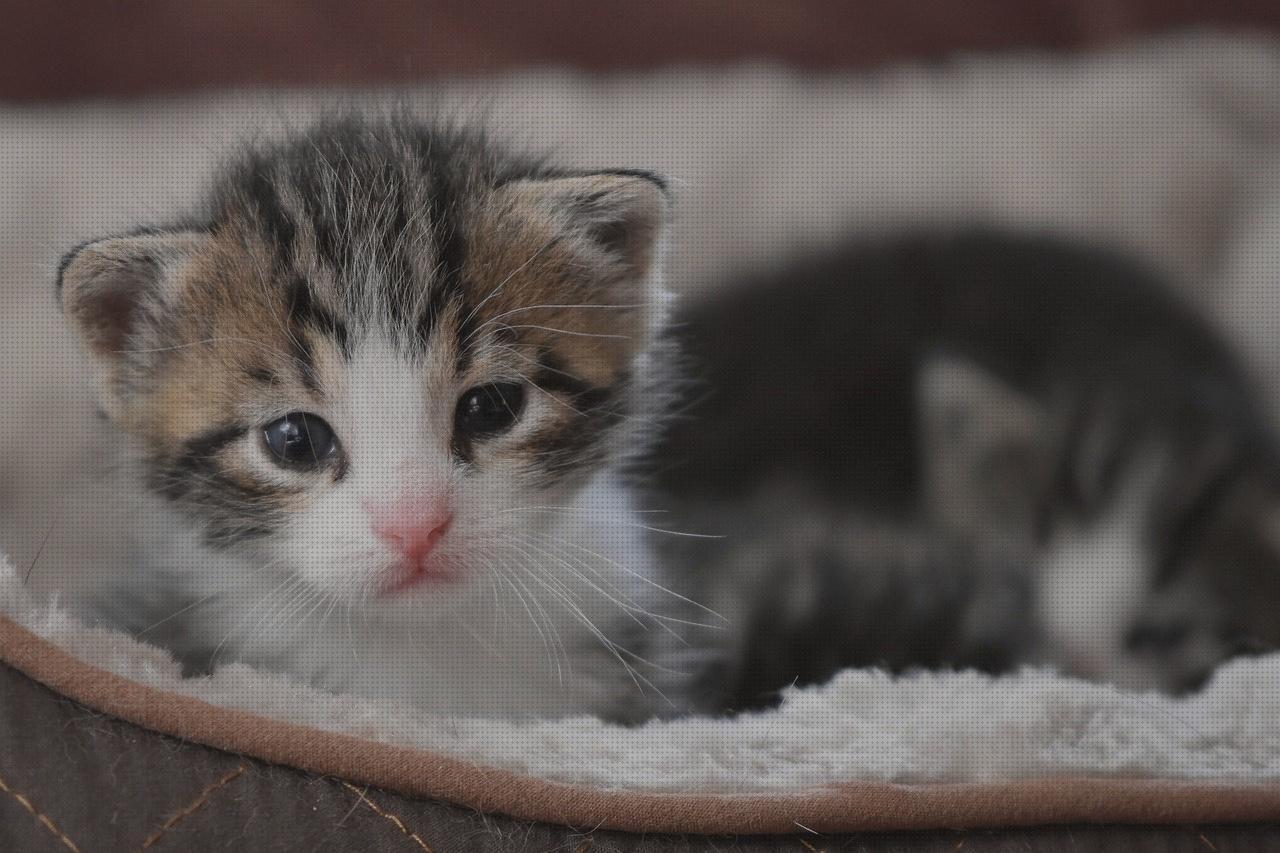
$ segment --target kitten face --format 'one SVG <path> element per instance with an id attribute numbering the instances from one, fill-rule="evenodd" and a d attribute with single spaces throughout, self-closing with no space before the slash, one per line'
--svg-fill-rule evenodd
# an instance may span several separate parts
<path id="1" fill-rule="evenodd" d="M 321 129 L 268 153 L 249 155 L 219 183 L 207 218 L 188 227 L 105 240 L 80 249 L 64 262 L 60 298 L 89 346 L 105 411 L 140 448 L 148 483 L 196 522 L 209 546 L 254 554 L 343 600 L 445 598 L 476 585 L 491 560 L 532 558 L 555 512 L 591 477 L 607 469 L 629 439 L 627 427 L 644 402 L 643 359 L 662 313 L 654 272 L 666 197 L 653 177 L 633 173 L 564 174 L 506 158 L 480 139 L 401 124 L 370 126 L 348 123 Z"/>

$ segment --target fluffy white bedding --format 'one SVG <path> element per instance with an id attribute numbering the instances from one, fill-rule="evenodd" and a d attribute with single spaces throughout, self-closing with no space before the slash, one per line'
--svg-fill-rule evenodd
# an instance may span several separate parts
<path id="1" fill-rule="evenodd" d="M 93 665 L 153 687 L 318 728 L 438 752 L 551 780 L 627 790 L 763 792 L 805 788 L 852 780 L 915 782 L 991 781 L 1064 774 L 1249 781 L 1280 780 L 1280 655 L 1227 665 L 1201 694 L 1186 700 L 1131 694 L 1031 669 L 999 680 L 966 672 L 893 678 L 876 671 L 848 671 L 824 687 L 791 691 L 780 709 L 730 720 L 693 719 L 622 729 L 588 718 L 533 724 L 432 718 L 407 707 L 330 695 L 234 664 L 206 678 L 184 680 L 166 654 L 122 634 L 84 627 L 55 607 L 34 603 L 9 567 L 0 567 L 0 612 Z"/>
<path id="2" fill-rule="evenodd" d="M 308 94 L 236 95 L 163 101 L 0 108 L 0 398 L 0 547 L 20 569 L 0 565 L 0 612 L 93 664 L 156 687 L 320 727 L 435 750 L 556 780 L 651 790 L 778 790 L 844 780 L 991 780 L 1066 772 L 1193 778 L 1280 779 L 1280 656 L 1232 664 L 1198 697 L 1180 701 L 1122 693 L 1032 670 L 997 681 L 964 673 L 893 679 L 877 672 L 849 672 L 822 688 L 793 692 L 780 710 L 733 721 L 690 720 L 621 731 L 588 719 L 537 725 L 432 720 L 405 709 L 334 697 L 234 666 L 209 679 L 182 681 L 166 655 L 121 635 L 83 628 L 47 600 L 108 561 L 105 508 L 65 505 L 66 485 L 94 453 L 96 428 L 50 290 L 57 257 L 80 240 L 161 218 L 190 200 L 221 151 L 245 134 L 272 133 L 340 103 L 402 102 L 464 116 L 483 113 L 490 125 L 579 163 L 652 168 L 673 176 L 681 193 L 671 283 L 689 289 L 707 275 L 762 262 L 803 230 L 810 239 L 909 222 L 1004 222 L 1090 236 L 1131 247 L 1159 264 L 1225 321 L 1264 368 L 1271 364 L 1277 301 L 1258 280 L 1277 281 L 1267 229 L 1248 220 L 1274 211 L 1258 193 L 1280 126 L 1280 51 L 1270 43 L 1203 36 L 1162 41 L 1071 59 L 1036 54 L 964 60 L 941 67 L 892 69 L 867 77 L 806 77 L 766 66 L 598 79 L 551 71 L 364 97 Z M 20 582 L 40 551 L 29 593 Z"/>

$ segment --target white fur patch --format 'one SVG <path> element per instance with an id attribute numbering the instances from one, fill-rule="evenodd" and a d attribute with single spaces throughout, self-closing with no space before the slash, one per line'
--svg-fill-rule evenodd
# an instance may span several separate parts
<path id="1" fill-rule="evenodd" d="M 1149 688 L 1159 684 L 1159 674 L 1129 654 L 1124 640 L 1140 607 L 1147 598 L 1156 566 L 1146 535 L 1151 493 L 1159 466 L 1145 462 L 1138 463 L 1103 517 L 1056 533 L 1037 567 L 1037 604 L 1049 658 L 1073 673 L 1133 688 Z"/>

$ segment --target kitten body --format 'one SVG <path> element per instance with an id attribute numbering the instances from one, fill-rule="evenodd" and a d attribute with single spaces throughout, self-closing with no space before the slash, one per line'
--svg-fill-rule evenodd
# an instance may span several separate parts
<path id="1" fill-rule="evenodd" d="M 774 590 L 803 575 L 816 604 L 791 621 L 832 644 L 808 643 L 835 665 L 957 665 L 999 669 L 1019 661 L 1052 663 L 1067 671 L 1128 686 L 1184 689 L 1201 682 L 1218 662 L 1241 649 L 1280 643 L 1280 556 L 1273 530 L 1280 513 L 1280 453 L 1251 386 L 1229 349 L 1147 269 L 1111 252 L 1030 235 L 990 232 L 906 235 L 799 260 L 782 272 L 758 275 L 678 314 L 674 328 L 699 379 L 654 458 L 657 498 L 689 518 L 720 517 L 722 531 L 744 548 L 685 562 L 696 582 L 713 589 L 725 580 L 698 576 L 700 563 L 752 565 L 800 540 L 798 551 L 820 556 L 773 562 Z M 831 620 L 828 601 L 879 601 L 887 622 L 864 632 Z M 896 523 L 902 551 L 857 547 L 851 528 L 886 527 L 885 516 Z M 743 643 L 767 657 L 781 634 L 758 617 Z M 951 602 L 912 624 L 909 602 L 947 590 Z M 800 497 L 764 513 L 752 507 L 782 486 Z M 911 543 L 923 535 L 949 556 L 915 560 Z M 782 686 L 745 675 L 737 694 L 758 696 Z M 998 616 L 987 604 L 1004 599 L 1016 612 Z M 992 650 L 983 639 L 1004 636 L 1004 649 Z M 794 674 L 817 677 L 792 659 Z M 804 516 L 829 518 L 817 530 Z"/>
<path id="2" fill-rule="evenodd" d="M 284 672 L 332 689 L 405 700 L 432 712 L 517 717 L 596 713 L 619 719 L 642 718 L 660 710 L 663 691 L 634 648 L 634 627 L 651 623 L 663 605 L 621 468 L 662 406 L 660 329 L 667 301 L 659 277 L 666 189 L 653 175 L 631 172 L 570 172 L 511 154 L 477 134 L 411 122 L 347 119 L 322 125 L 269 148 L 248 151 L 223 172 L 205 207 L 185 222 L 90 243 L 66 257 L 60 275 L 61 304 L 84 338 L 100 402 L 118 444 L 104 475 L 131 508 L 124 565 L 92 595 L 94 609 L 116 624 L 164 642 L 195 672 L 234 660 Z"/>

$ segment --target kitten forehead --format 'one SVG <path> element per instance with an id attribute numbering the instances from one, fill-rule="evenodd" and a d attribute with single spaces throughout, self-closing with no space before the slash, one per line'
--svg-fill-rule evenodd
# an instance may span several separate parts
<path id="1" fill-rule="evenodd" d="M 475 327 L 512 317 L 499 327 L 509 334 L 565 327 L 533 315 L 517 316 L 523 308 L 577 304 L 630 304 L 636 309 L 651 296 L 641 288 L 622 289 L 620 281 L 645 282 L 663 212 L 663 184 L 645 173 L 617 172 L 574 177 L 554 172 L 537 160 L 507 154 L 478 134 L 395 121 L 369 124 L 348 121 L 329 124 L 276 148 L 251 153 L 226 173 L 214 197 L 213 233 L 232 243 L 254 244 L 266 253 L 273 286 L 294 321 L 330 336 L 346 355 L 362 335 L 377 331 L 406 353 L 421 353 L 445 313 L 453 312 L 459 342 L 473 343 Z M 590 362 L 609 358 L 606 330 L 576 327 L 565 330 L 588 353 Z M 564 318 L 571 325 L 614 327 L 632 318 L 620 313 Z M 468 347 L 458 346 L 460 359 L 468 358 Z"/>
<path id="2" fill-rule="evenodd" d="M 480 179 L 482 152 L 460 140 L 429 155 L 432 145 L 410 134 L 375 133 L 363 128 L 340 126 L 267 152 L 251 154 L 225 178 L 217 197 L 213 231 L 247 235 L 270 251 L 272 279 L 298 322 L 311 322 L 338 339 L 376 329 L 406 350 L 423 345 L 444 303 L 457 296 L 457 279 L 465 252 L 462 225 L 467 214 L 464 193 Z"/>
<path id="3" fill-rule="evenodd" d="M 393 121 L 375 124 L 338 121 L 272 149 L 250 153 L 226 173 L 215 195 L 205 287 L 191 288 L 192 315 L 247 314 L 275 321 L 249 336 L 272 338 L 274 353 L 287 352 L 286 381 L 298 380 L 316 396 L 326 393 L 318 360 L 386 346 L 412 363 L 425 364 L 436 353 L 451 353 L 454 374 L 465 374 L 474 361 L 507 362 L 510 369 L 575 393 L 606 391 L 627 380 L 630 362 L 652 335 L 650 268 L 663 212 L 661 184 L 647 174 L 624 172 L 575 176 L 550 170 L 535 160 L 507 155 L 478 135 Z M 254 364 L 245 371 L 261 382 L 279 378 L 282 366 Z"/>

